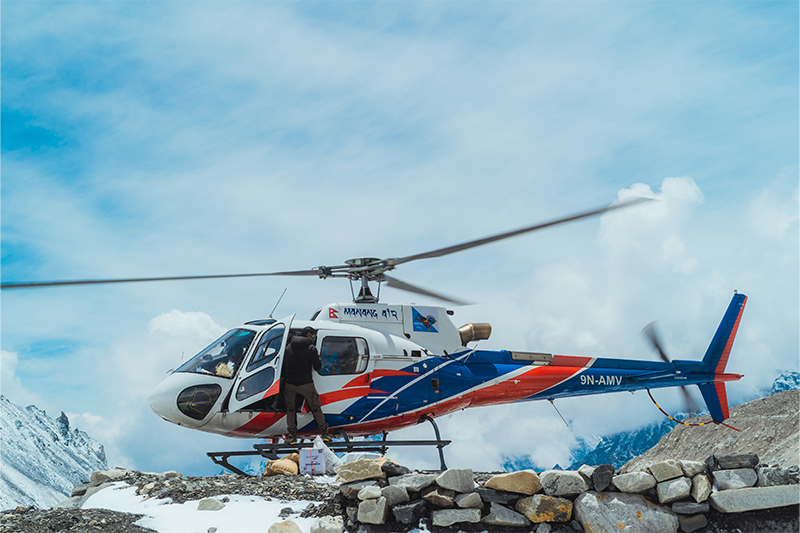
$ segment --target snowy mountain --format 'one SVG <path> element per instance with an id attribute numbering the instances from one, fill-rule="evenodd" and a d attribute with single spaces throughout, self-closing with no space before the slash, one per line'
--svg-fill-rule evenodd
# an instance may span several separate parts
<path id="1" fill-rule="evenodd" d="M 0 395 L 0 508 L 5 509 L 22 506 L 50 507 L 70 497 L 73 486 L 89 480 L 92 470 L 108 470 L 103 446 L 80 430 L 70 429 L 68 417 L 62 412 L 58 419 L 49 418 L 45 412 L 32 405 L 22 409 Z"/>
<path id="2" fill-rule="evenodd" d="M 794 390 L 800 388 L 800 372 L 794 371 L 785 371 L 774 380 L 771 391 L 772 394 L 788 390 Z"/>

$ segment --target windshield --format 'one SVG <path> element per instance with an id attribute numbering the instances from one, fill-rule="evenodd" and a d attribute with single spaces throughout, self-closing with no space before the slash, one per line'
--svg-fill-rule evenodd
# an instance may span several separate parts
<path id="1" fill-rule="evenodd" d="M 237 370 L 256 333 L 245 329 L 235 329 L 228 332 L 176 370 L 176 372 L 189 372 L 213 375 L 228 378 L 232 378 Z"/>

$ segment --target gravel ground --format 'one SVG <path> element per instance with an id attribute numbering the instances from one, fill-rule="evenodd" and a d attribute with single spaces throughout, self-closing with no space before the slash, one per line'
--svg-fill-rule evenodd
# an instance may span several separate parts
<path id="1" fill-rule="evenodd" d="M 61 509 L 45 510 L 29 507 L 6 511 L 0 516 L 0 532 L 7 533 L 100 533 L 156 533 L 151 529 L 133 524 L 144 516 L 99 509 L 75 510 L 65 510 Z"/>

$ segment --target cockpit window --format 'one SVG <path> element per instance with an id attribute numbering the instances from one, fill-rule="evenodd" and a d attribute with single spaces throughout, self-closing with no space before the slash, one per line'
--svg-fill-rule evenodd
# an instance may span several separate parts
<path id="1" fill-rule="evenodd" d="M 282 324 L 272 328 L 263 335 L 257 346 L 255 353 L 247 367 L 247 371 L 249 372 L 259 367 L 272 361 L 279 353 L 285 328 Z"/>
<path id="2" fill-rule="evenodd" d="M 254 331 L 243 329 L 235 329 L 228 332 L 176 370 L 176 372 L 189 372 L 214 375 L 231 379 L 237 370 L 255 335 Z"/>

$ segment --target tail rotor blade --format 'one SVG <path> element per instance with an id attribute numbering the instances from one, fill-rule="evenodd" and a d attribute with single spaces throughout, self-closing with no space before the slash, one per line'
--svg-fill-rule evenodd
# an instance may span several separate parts
<path id="1" fill-rule="evenodd" d="M 671 362 L 662 347 L 655 330 L 655 322 L 651 322 L 641 331 L 650 341 L 653 346 L 658 352 L 660 356 L 663 361 L 669 363 Z"/>

